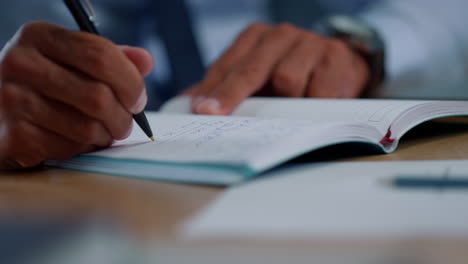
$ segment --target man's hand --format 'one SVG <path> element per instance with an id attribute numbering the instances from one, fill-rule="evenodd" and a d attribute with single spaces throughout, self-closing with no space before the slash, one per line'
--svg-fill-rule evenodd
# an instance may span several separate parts
<path id="1" fill-rule="evenodd" d="M 114 140 L 127 138 L 131 130 L 132 114 L 141 112 L 148 101 L 144 85 L 143 76 L 149 73 L 153 65 L 152 56 L 142 49 L 117 46 L 103 38 L 82 32 L 73 32 L 45 23 L 32 23 L 22 27 L 15 36 L 5 47 L 0 54 L 0 168 L 34 167 L 47 159 L 63 159 L 101 147 L 109 146 Z"/>
<path id="2" fill-rule="evenodd" d="M 253 24 L 239 36 L 233 44 L 209 69 L 204 79 L 185 94 L 192 96 L 192 112 L 200 114 L 214 114 L 223 115 L 231 113 L 244 99 L 252 95 L 259 95 L 297 97 L 314 97 L 347 98 L 360 96 L 368 79 L 368 70 L 366 62 L 341 40 L 325 38 L 311 32 L 299 29 L 288 24 L 273 26 L 261 24 Z"/>

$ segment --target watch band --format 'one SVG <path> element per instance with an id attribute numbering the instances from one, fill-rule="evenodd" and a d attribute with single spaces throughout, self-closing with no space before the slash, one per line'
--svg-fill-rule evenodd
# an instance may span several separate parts
<path id="1" fill-rule="evenodd" d="M 362 96 L 365 96 L 368 92 L 373 90 L 384 82 L 386 77 L 385 64 L 385 45 L 383 40 L 379 33 L 375 29 L 363 22 L 355 18 L 340 15 L 338 16 L 332 16 L 327 18 L 316 25 L 315 30 L 318 33 L 324 36 L 337 38 L 345 42 L 366 61 L 369 71 L 369 78 L 367 83 L 364 88 Z"/>

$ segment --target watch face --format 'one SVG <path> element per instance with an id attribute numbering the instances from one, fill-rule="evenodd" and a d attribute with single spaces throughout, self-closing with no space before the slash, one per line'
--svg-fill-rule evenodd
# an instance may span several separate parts
<path id="1" fill-rule="evenodd" d="M 337 31 L 357 36 L 364 39 L 369 39 L 373 37 L 374 33 L 374 31 L 367 25 L 366 24 L 352 18 L 344 16 L 333 16 L 329 18 L 329 22 Z"/>

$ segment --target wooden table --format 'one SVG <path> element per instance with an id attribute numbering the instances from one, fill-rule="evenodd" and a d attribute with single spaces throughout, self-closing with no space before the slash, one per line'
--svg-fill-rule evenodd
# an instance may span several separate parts
<path id="1" fill-rule="evenodd" d="M 74 218 L 79 217 L 104 217 L 111 220 L 125 230 L 146 241 L 166 241 L 168 245 L 180 245 L 187 248 L 185 243 L 179 243 L 176 235 L 178 226 L 216 198 L 225 189 L 217 187 L 187 185 L 78 172 L 55 169 L 40 169 L 31 171 L 15 172 L 4 172 L 0 174 L 0 217 L 28 218 L 58 216 Z M 451 119 L 429 123 L 417 128 L 406 136 L 395 153 L 387 155 L 366 155 L 358 157 L 342 157 L 342 160 L 361 161 L 431 160 L 448 159 L 468 159 L 468 122 Z M 446 254 L 454 257 L 453 250 L 458 250 L 460 260 L 468 260 L 468 237 L 466 241 L 402 241 L 398 242 L 372 241 L 334 242 L 312 241 L 292 241 L 287 243 L 294 251 L 304 247 L 305 252 L 311 252 L 311 247 L 320 250 L 324 248 L 332 249 L 355 248 L 363 250 L 389 248 L 435 248 L 430 253 L 435 255 L 432 259 L 442 258 Z M 254 244 L 259 248 L 284 248 L 284 242 L 272 243 L 248 242 Z M 236 242 L 223 242 L 227 247 L 247 244 Z M 203 242 L 204 246 L 209 247 L 211 243 Z"/>

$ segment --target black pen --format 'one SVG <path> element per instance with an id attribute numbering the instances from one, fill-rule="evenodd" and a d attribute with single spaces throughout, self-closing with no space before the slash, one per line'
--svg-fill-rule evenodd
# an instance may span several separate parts
<path id="1" fill-rule="evenodd" d="M 94 18 L 94 12 L 89 1 L 85 0 L 86 5 L 88 10 L 88 13 L 79 0 L 63 0 L 66 5 L 74 18 L 78 25 L 81 30 L 90 33 L 100 35 L 95 25 Z M 142 110 L 142 112 L 132 116 L 136 122 L 148 137 L 154 142 L 153 134 L 145 114 Z"/>

